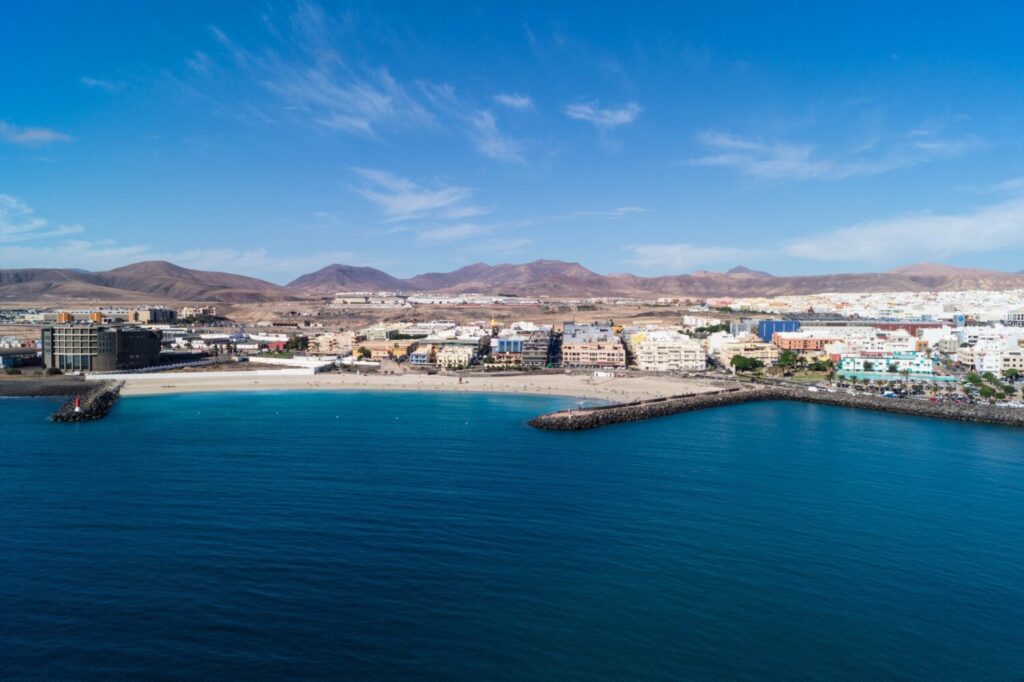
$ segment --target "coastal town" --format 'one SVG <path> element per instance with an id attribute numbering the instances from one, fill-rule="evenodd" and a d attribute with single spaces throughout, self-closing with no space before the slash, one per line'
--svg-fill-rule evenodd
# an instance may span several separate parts
<path id="1" fill-rule="evenodd" d="M 320 385 L 331 377 L 351 377 L 345 385 L 469 387 L 516 390 L 536 385 L 536 390 L 619 401 L 682 392 L 679 382 L 706 387 L 707 381 L 724 379 L 937 402 L 1023 407 L 1019 381 L 1024 370 L 1024 290 L 911 293 L 828 294 L 771 298 L 530 300 L 484 295 L 404 294 L 393 292 L 343 292 L 304 313 L 270 310 L 256 322 L 241 322 L 216 305 L 115 305 L 12 308 L 0 311 L 0 361 L 5 380 L 66 375 L 128 380 L 128 392 L 239 386 Z M 549 322 L 552 312 L 533 320 L 520 318 L 528 305 L 555 311 L 571 310 L 573 318 Z M 554 375 L 576 376 L 577 384 L 553 388 Z M 354 325 L 384 311 L 388 318 Z M 486 310 L 489 318 L 471 319 Z"/>

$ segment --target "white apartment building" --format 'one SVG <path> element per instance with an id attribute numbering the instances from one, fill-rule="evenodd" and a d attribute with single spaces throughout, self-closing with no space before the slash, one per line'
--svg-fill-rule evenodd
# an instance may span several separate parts
<path id="1" fill-rule="evenodd" d="M 448 369 L 457 369 L 469 367 L 478 354 L 475 347 L 468 345 L 458 345 L 452 344 L 443 346 L 436 354 L 437 364 L 441 367 Z"/>
<path id="2" fill-rule="evenodd" d="M 975 353 L 973 359 L 973 366 L 977 372 L 991 372 L 997 375 L 1007 370 L 1013 369 L 1024 372 L 1024 350 L 1017 348 L 1005 348 L 1001 349 L 991 349 Z"/>
<path id="3" fill-rule="evenodd" d="M 682 326 L 690 328 L 695 328 L 716 326 L 722 324 L 722 318 L 700 315 L 685 314 L 682 318 Z"/>
<path id="4" fill-rule="evenodd" d="M 675 338 L 654 337 L 641 341 L 633 346 L 634 359 L 638 368 L 647 371 L 697 371 L 706 369 L 707 363 L 706 354 L 702 343 L 695 339 L 675 334 Z"/>

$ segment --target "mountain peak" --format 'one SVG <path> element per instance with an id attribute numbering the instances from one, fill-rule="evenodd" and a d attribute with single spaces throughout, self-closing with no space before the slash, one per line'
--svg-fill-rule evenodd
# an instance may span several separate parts
<path id="1" fill-rule="evenodd" d="M 380 270 L 365 266 L 355 266 L 335 263 L 301 276 L 286 285 L 289 288 L 304 290 L 312 293 L 331 294 L 346 290 L 350 291 L 357 290 L 365 291 L 402 290 L 404 282 Z"/>
<path id="2" fill-rule="evenodd" d="M 744 275 L 762 277 L 774 277 L 769 273 L 764 271 L 754 270 L 742 265 L 738 265 L 726 271 L 725 274 L 730 275 Z"/>

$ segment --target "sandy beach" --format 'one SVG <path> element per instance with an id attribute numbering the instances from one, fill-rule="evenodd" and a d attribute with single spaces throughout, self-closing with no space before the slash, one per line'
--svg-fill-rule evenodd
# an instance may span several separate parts
<path id="1" fill-rule="evenodd" d="M 225 376 L 207 376 L 201 373 L 189 374 L 159 373 L 126 376 L 122 396 L 133 396 L 195 392 L 321 390 L 483 392 L 518 394 L 551 395 L 616 402 L 621 402 L 712 390 L 716 388 L 711 380 L 668 377 L 633 376 L 609 378 L 595 378 L 588 374 L 546 374 L 506 376 L 481 374 L 460 378 L 456 375 L 395 374 L 391 375 L 322 374 L 310 375 L 287 374 L 283 372 L 248 372 Z"/>

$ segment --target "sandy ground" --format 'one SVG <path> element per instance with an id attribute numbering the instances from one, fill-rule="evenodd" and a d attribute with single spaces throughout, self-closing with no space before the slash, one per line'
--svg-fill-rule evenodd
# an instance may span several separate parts
<path id="1" fill-rule="evenodd" d="M 519 394 L 554 395 L 617 402 L 622 402 L 717 389 L 710 380 L 669 377 L 636 377 L 594 378 L 589 375 L 567 375 L 563 374 L 504 376 L 477 375 L 463 378 L 461 384 L 458 376 L 409 374 L 387 375 L 326 374 L 297 376 L 246 376 L 243 372 L 237 377 L 206 377 L 201 373 L 187 374 L 151 374 L 135 375 L 128 378 L 122 392 L 123 396 L 197 392 L 234 391 L 321 390 L 489 392 Z"/>

